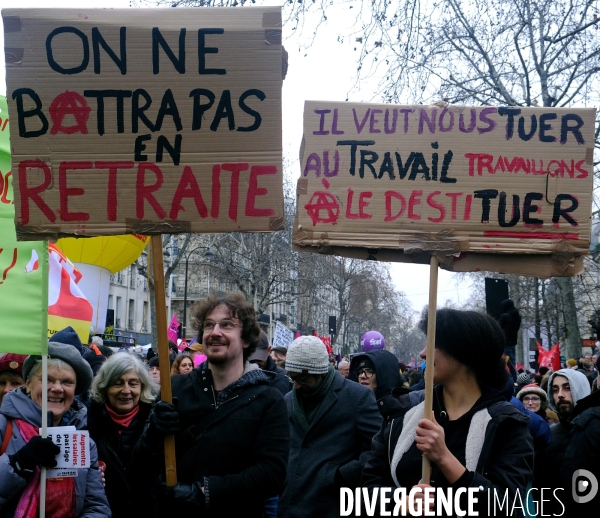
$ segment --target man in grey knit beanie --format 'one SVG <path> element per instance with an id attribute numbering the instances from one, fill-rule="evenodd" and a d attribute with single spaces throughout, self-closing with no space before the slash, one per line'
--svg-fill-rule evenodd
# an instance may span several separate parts
<path id="1" fill-rule="evenodd" d="M 339 487 L 359 487 L 361 471 L 370 455 L 371 439 L 379 429 L 381 422 L 373 391 L 357 383 L 347 380 L 331 366 L 325 345 L 319 338 L 312 336 L 302 336 L 293 341 L 287 352 L 286 367 L 289 377 L 294 381 L 294 389 L 285 396 L 290 419 L 290 451 L 285 488 L 278 505 L 278 517 L 303 518 L 307 516 L 339 517 L 339 500 L 333 496 L 339 494 Z"/>

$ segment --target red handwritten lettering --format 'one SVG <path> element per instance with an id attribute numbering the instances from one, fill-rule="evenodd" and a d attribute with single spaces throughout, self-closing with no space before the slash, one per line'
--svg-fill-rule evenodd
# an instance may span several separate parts
<path id="1" fill-rule="evenodd" d="M 163 183 L 163 175 L 161 169 L 153 163 L 143 162 L 138 165 L 138 170 L 136 182 L 136 217 L 139 219 L 144 219 L 144 202 L 147 200 L 159 218 L 163 219 L 167 216 L 165 211 L 156 199 L 152 193 L 159 190 Z M 151 185 L 145 185 L 145 176 L 146 170 L 152 171 L 156 177 L 156 182 Z"/>
<path id="2" fill-rule="evenodd" d="M 268 194 L 268 190 L 263 187 L 258 187 L 258 176 L 265 175 L 273 175 L 277 174 L 277 166 L 253 166 L 251 169 L 245 212 L 245 216 L 257 216 L 261 217 L 274 215 L 274 209 L 260 209 L 255 207 L 256 198 L 259 196 L 264 196 Z"/>
<path id="3" fill-rule="evenodd" d="M 30 210 L 29 201 L 31 200 L 42 212 L 49 221 L 53 223 L 56 221 L 56 216 L 50 207 L 45 203 L 40 194 L 44 192 L 49 186 L 52 180 L 52 176 L 51 171 L 48 165 L 40 159 L 34 160 L 25 160 L 20 162 L 18 168 L 19 174 L 18 178 L 21 200 L 21 208 L 20 223 L 24 225 L 29 224 L 30 218 Z M 28 184 L 28 169 L 35 169 L 43 171 L 43 182 L 38 185 L 31 187 Z"/>

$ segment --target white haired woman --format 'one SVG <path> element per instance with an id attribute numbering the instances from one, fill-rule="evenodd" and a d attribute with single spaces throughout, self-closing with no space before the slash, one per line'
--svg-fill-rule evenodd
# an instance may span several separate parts
<path id="1" fill-rule="evenodd" d="M 38 516 L 40 500 L 40 467 L 56 467 L 56 456 L 61 450 L 48 439 L 39 437 L 39 429 L 42 425 L 42 364 L 40 356 L 29 356 L 22 365 L 25 385 L 5 395 L 0 412 L 0 483 L 0 517 L 17 517 L 33 518 Z M 74 396 L 88 392 L 92 378 L 92 371 L 77 349 L 71 345 L 51 341 L 48 345 L 48 371 L 47 375 L 48 425 L 53 426 L 73 426 L 77 429 L 85 429 L 87 424 L 87 409 Z M 46 515 L 55 518 L 98 518 L 111 516 L 98 467 L 97 448 L 90 440 L 90 468 L 79 470 L 76 478 L 48 479 L 46 486 Z"/>
<path id="2" fill-rule="evenodd" d="M 93 400 L 89 409 L 89 431 L 98 448 L 100 465 L 105 471 L 106 493 L 114 518 L 141 515 L 141 507 L 145 504 L 136 497 L 139 493 L 137 484 L 144 478 L 131 467 L 131 456 L 134 446 L 141 434 L 155 398 L 158 388 L 152 380 L 144 364 L 134 355 L 124 352 L 112 355 L 102 366 L 95 377 L 92 384 Z"/>

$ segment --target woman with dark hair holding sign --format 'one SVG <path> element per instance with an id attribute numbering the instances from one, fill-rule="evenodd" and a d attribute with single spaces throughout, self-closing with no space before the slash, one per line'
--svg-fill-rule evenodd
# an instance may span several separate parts
<path id="1" fill-rule="evenodd" d="M 494 516 L 493 511 L 488 509 L 488 491 L 492 491 L 489 501 L 493 503 L 494 491 L 502 502 L 506 493 L 511 506 L 518 491 L 525 500 L 525 489 L 532 473 L 533 461 L 533 444 L 527 425 L 528 419 L 506 400 L 504 393 L 510 382 L 502 357 L 504 349 L 504 338 L 501 328 L 492 318 L 476 312 L 442 309 L 437 311 L 436 324 L 435 357 L 426 359 L 425 349 L 420 355 L 434 371 L 433 419 L 424 419 L 424 390 L 395 397 L 384 403 L 391 409 L 372 445 L 372 455 L 363 472 L 362 485 L 370 488 L 381 487 L 404 487 L 407 495 L 414 486 L 450 489 L 477 488 L 479 492 L 476 509 L 480 516 Z M 427 455 L 431 463 L 430 485 L 421 483 L 422 454 Z M 419 324 L 424 333 L 427 329 L 427 318 Z M 466 491 L 460 508 L 467 509 Z M 437 511 L 437 501 L 432 508 Z"/>

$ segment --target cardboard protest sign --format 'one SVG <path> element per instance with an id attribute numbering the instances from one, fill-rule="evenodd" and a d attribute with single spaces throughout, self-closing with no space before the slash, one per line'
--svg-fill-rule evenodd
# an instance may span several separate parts
<path id="1" fill-rule="evenodd" d="M 304 137 L 301 152 L 301 173 L 297 193 L 298 207 L 293 239 L 296 249 L 328 251 L 348 255 L 353 248 L 367 249 L 372 260 L 380 249 L 388 251 L 386 260 L 405 260 L 398 255 L 423 253 L 449 257 L 478 254 L 560 254 L 569 260 L 589 253 L 595 109 L 454 106 L 450 105 L 410 106 L 308 101 L 304 105 Z M 565 268 L 566 275 L 575 275 L 574 269 Z M 449 260 L 442 262 L 442 266 L 448 267 Z"/>
<path id="2" fill-rule="evenodd" d="M 294 338 L 293 332 L 289 329 L 283 324 L 277 320 L 274 337 L 272 343 L 273 347 L 288 347 L 293 342 Z"/>
<path id="3" fill-rule="evenodd" d="M 134 9 L 112 10 L 62 9 L 3 9 L 8 99 L 13 125 L 12 147 L 13 169 L 19 180 L 15 184 L 16 231 L 20 241 L 48 237 L 191 232 L 264 231 L 283 229 L 281 113 L 282 59 L 280 8 L 242 9 Z"/>
<path id="4" fill-rule="evenodd" d="M 46 241 L 17 242 L 15 233 L 13 196 L 9 132 L 10 127 L 5 96 L 0 96 L 0 353 L 9 352 L 20 354 L 47 354 L 48 282 L 48 245 Z"/>

